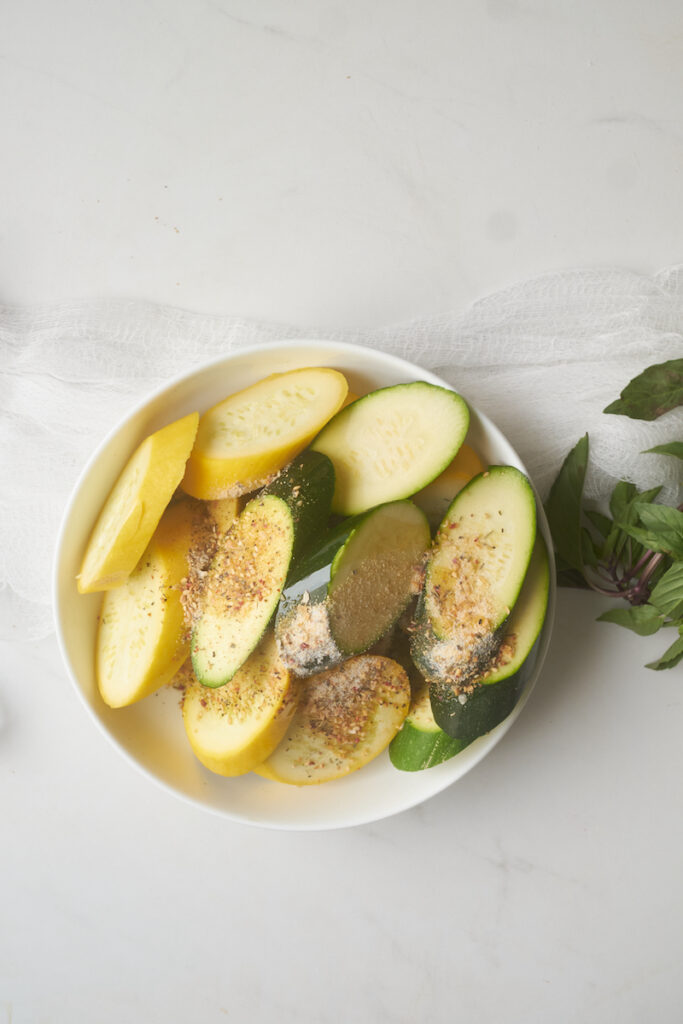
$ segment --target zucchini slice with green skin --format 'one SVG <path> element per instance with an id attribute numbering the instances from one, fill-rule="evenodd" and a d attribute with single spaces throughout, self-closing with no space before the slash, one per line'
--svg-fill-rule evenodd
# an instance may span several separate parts
<path id="1" fill-rule="evenodd" d="M 532 488 L 525 475 L 512 466 L 495 466 L 476 477 L 456 496 L 439 528 L 427 566 L 411 648 L 412 657 L 421 673 L 431 682 L 443 682 L 455 688 L 468 688 L 488 670 L 496 659 L 504 637 L 503 626 L 518 596 L 528 568 L 536 533 L 536 506 Z"/>
<path id="2" fill-rule="evenodd" d="M 334 477 L 330 461 L 318 453 L 304 452 L 266 488 L 246 505 L 230 530 L 219 539 L 219 546 L 209 570 L 202 598 L 202 610 L 192 634 L 191 653 L 194 671 L 201 684 L 214 687 L 223 685 L 230 680 L 258 644 L 276 609 L 292 561 L 312 534 L 320 533 L 328 517 Z"/>
<path id="3" fill-rule="evenodd" d="M 478 686 L 463 704 L 449 687 L 439 684 L 431 686 L 431 705 L 434 719 L 446 735 L 466 744 L 489 732 L 509 715 L 515 707 L 523 688 L 523 683 L 516 674 L 492 686 Z"/>
<path id="4" fill-rule="evenodd" d="M 333 417 L 313 441 L 311 447 L 328 455 L 334 464 L 336 480 L 332 511 L 343 516 L 353 515 L 387 502 L 409 497 L 427 485 L 449 465 L 463 442 L 469 426 L 469 408 L 456 392 L 421 381 L 376 390 L 345 407 Z"/>
<path id="5" fill-rule="evenodd" d="M 520 594 L 505 625 L 503 643 L 497 664 L 481 679 L 481 683 L 488 686 L 496 684 L 522 669 L 527 662 L 545 621 L 549 597 L 550 574 L 547 549 L 541 533 L 537 533 L 532 555 Z"/>
<path id="6" fill-rule="evenodd" d="M 424 513 L 407 499 L 383 505 L 367 513 L 329 560 L 330 544 L 323 542 L 328 554 L 328 563 L 285 591 L 278 614 L 276 632 L 281 656 L 290 669 L 299 675 L 307 675 L 330 667 L 347 657 L 367 651 L 392 628 L 419 589 L 421 565 L 430 543 L 429 525 Z"/>
<path id="7" fill-rule="evenodd" d="M 410 684 L 405 670 L 394 660 L 382 656 L 362 655 L 348 660 L 338 667 L 317 674 L 302 682 L 303 692 L 293 719 L 285 736 L 272 755 L 254 771 L 263 777 L 296 786 L 318 784 L 340 778 L 362 767 L 385 750 L 404 720 L 410 704 Z"/>
<path id="8" fill-rule="evenodd" d="M 338 551 L 346 542 L 351 534 L 361 523 L 368 513 L 364 513 L 359 515 L 346 518 L 311 541 L 301 555 L 292 565 L 286 583 L 287 590 L 300 581 L 306 580 L 322 569 L 326 570 L 325 581 L 329 582 L 329 569 Z M 306 583 L 302 589 L 307 589 Z"/>
<path id="9" fill-rule="evenodd" d="M 324 454 L 307 449 L 298 455 L 260 492 L 261 496 L 271 494 L 279 497 L 286 502 L 291 512 L 294 530 L 294 538 L 290 571 L 294 570 L 298 562 L 304 555 L 312 540 L 322 534 L 327 527 L 335 484 L 335 472 L 331 460 Z"/>
<path id="10" fill-rule="evenodd" d="M 397 769 L 404 771 L 417 771 L 429 768 L 446 761 L 459 753 L 468 745 L 466 741 L 450 737 L 436 724 L 430 703 L 429 686 L 424 680 L 422 685 L 413 697 L 408 714 L 400 730 L 391 742 L 389 749 L 390 760 Z"/>
<path id="11" fill-rule="evenodd" d="M 435 722 L 449 736 L 466 743 L 488 732 L 506 718 L 516 704 L 535 666 L 534 650 L 546 615 L 549 591 L 549 564 L 545 544 L 539 533 L 536 539 L 532 557 L 520 595 L 506 623 L 498 663 L 478 681 L 473 693 L 459 695 L 448 685 L 436 683 L 430 687 L 431 706 Z"/>
<path id="12" fill-rule="evenodd" d="M 431 541 L 429 524 L 424 512 L 407 499 L 383 505 L 369 513 L 363 523 L 352 532 L 332 563 L 327 599 L 331 633 L 343 654 L 347 656 L 365 651 L 380 639 L 396 622 L 420 588 L 422 563 Z"/>

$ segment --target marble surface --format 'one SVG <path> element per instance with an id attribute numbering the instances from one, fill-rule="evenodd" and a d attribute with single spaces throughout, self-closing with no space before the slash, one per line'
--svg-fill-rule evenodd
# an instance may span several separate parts
<path id="1" fill-rule="evenodd" d="M 27 0 L 4 9 L 0 37 L 0 194 L 0 302 L 32 304 L 70 298 L 129 296 L 211 311 L 329 326 L 373 326 L 458 307 L 510 282 L 553 268 L 613 264 L 647 272 L 680 260 L 683 147 L 683 12 L 678 2 L 428 2 L 149 0 L 145 3 Z M 566 590 L 560 594 L 556 634 L 541 680 L 522 716 L 495 750 L 465 778 L 421 807 L 371 826 L 341 832 L 290 834 L 239 826 L 186 805 L 138 775 L 94 729 L 67 680 L 54 640 L 0 647 L 0 770 L 2 909 L 0 916 L 0 1024 L 89 1021 L 379 1022 L 477 1020 L 481 1022 L 678 1022 L 683 994 L 679 965 L 683 937 L 681 671 L 654 674 L 642 667 L 663 645 L 594 621 L 602 600 Z"/>

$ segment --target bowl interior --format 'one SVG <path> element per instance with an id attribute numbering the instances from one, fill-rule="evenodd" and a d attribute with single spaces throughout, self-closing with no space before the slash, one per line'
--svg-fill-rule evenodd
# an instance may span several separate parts
<path id="1" fill-rule="evenodd" d="M 55 567 L 55 604 L 58 638 L 68 670 L 86 707 L 109 738 L 142 771 L 173 792 L 209 810 L 243 822 L 284 829 L 326 829 L 370 822 L 411 807 L 440 791 L 471 769 L 498 741 L 519 714 L 538 676 L 547 649 L 554 613 L 554 573 L 551 566 L 550 604 L 544 628 L 534 655 L 537 663 L 521 700 L 506 721 L 450 761 L 421 772 L 408 773 L 395 770 L 386 753 L 347 778 L 320 786 L 296 788 L 274 783 L 251 774 L 231 780 L 213 775 L 196 760 L 187 742 L 176 689 L 168 687 L 128 708 L 112 711 L 99 698 L 94 673 L 94 647 L 101 595 L 79 596 L 74 583 L 93 524 L 106 497 L 134 448 L 147 434 L 194 410 L 203 411 L 229 394 L 249 385 L 270 373 L 302 366 L 332 366 L 345 374 L 353 391 L 361 394 L 376 387 L 417 380 L 445 385 L 440 378 L 406 361 L 370 349 L 338 343 L 288 341 L 250 349 L 209 364 L 168 384 L 139 406 L 106 438 L 85 468 L 66 511 L 58 544 Z M 506 463 L 525 469 L 514 449 L 486 417 L 472 409 L 468 441 L 487 463 Z M 539 503 L 539 526 L 552 553 L 547 524 Z"/>

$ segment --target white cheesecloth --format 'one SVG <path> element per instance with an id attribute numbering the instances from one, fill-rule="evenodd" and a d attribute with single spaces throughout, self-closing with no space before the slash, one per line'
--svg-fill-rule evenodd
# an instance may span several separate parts
<path id="1" fill-rule="evenodd" d="M 657 444 L 683 439 L 683 407 L 650 424 L 601 413 L 631 379 L 649 365 L 683 356 L 683 265 L 648 277 L 618 269 L 568 271 L 548 274 L 488 296 L 466 309 L 380 329 L 335 331 L 200 314 L 133 301 L 77 302 L 31 308 L 0 307 L 0 638 L 37 639 L 52 631 L 51 576 L 55 541 L 62 514 L 78 474 L 94 448 L 124 414 L 148 392 L 179 373 L 248 345 L 287 338 L 322 338 L 363 344 L 407 359 L 438 373 L 497 424 L 520 454 L 544 497 L 566 453 L 587 430 L 591 440 L 591 467 L 587 482 L 588 497 L 603 498 L 616 478 L 630 479 L 643 489 L 664 482 L 663 500 L 677 499 L 681 463 L 677 459 L 638 453 Z"/>

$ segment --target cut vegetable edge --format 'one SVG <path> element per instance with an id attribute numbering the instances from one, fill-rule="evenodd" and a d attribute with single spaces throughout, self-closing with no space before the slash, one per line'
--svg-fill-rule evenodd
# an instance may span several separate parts
<path id="1" fill-rule="evenodd" d="M 312 443 L 312 448 L 325 453 L 332 459 L 337 477 L 332 511 L 341 515 L 353 515 L 380 504 L 409 497 L 426 486 L 449 465 L 463 442 L 469 426 L 469 408 L 456 392 L 421 381 L 376 390 L 343 409 L 324 427 Z"/>
<path id="2" fill-rule="evenodd" d="M 423 675 L 430 681 L 449 682 L 454 685 L 469 685 L 486 671 L 497 656 L 503 637 L 501 629 L 519 595 L 531 557 L 536 533 L 536 509 L 533 491 L 526 477 L 514 467 L 495 466 L 473 479 L 456 497 L 440 527 L 427 565 L 417 624 L 411 646 L 413 657 Z"/>
<path id="3" fill-rule="evenodd" d="M 507 638 L 514 637 L 514 648 L 510 655 L 497 667 L 491 669 L 481 680 L 483 685 L 494 685 L 518 671 L 527 660 L 542 629 L 546 618 L 549 596 L 550 579 L 548 554 L 546 545 L 542 535 L 538 531 L 525 578 L 517 600 L 503 628 L 504 637 L 503 646 Z"/>
<path id="4" fill-rule="evenodd" d="M 341 408 L 348 391 L 347 379 L 338 371 L 324 366 L 298 369 L 270 376 L 243 390 L 228 397 L 201 416 L 196 442 L 182 482 L 183 489 L 197 498 L 210 499 L 242 495 L 263 486 L 311 441 L 327 421 Z"/>
<path id="5" fill-rule="evenodd" d="M 389 754 L 391 762 L 397 770 L 413 772 L 427 769 L 443 763 L 460 753 L 469 744 L 449 736 L 437 725 L 431 708 L 428 685 L 425 681 L 413 698 L 408 714 L 402 726 L 390 743 Z"/>
<path id="6" fill-rule="evenodd" d="M 188 502 L 180 502 L 167 510 L 134 572 L 120 587 L 104 594 L 95 646 L 95 665 L 98 688 L 103 701 L 113 709 L 128 706 L 165 685 L 175 674 L 187 657 L 189 649 L 180 594 L 180 584 L 188 570 L 188 557 L 194 536 L 196 509 Z"/>
<path id="7" fill-rule="evenodd" d="M 315 567 L 311 573 L 285 590 L 278 610 L 276 632 L 281 653 L 288 666 L 299 675 L 309 675 L 330 668 L 347 657 L 367 651 L 389 632 L 419 589 L 419 571 L 430 542 L 429 525 L 423 512 L 407 499 L 386 504 L 363 514 L 352 529 L 344 529 L 344 523 L 335 533 L 336 544 L 328 538 L 323 539 L 322 550 L 327 552 L 325 565 L 316 550 L 309 554 L 308 564 Z"/>
<path id="8" fill-rule="evenodd" d="M 259 494 L 248 503 L 229 531 L 219 541 L 218 551 L 210 568 L 203 599 L 203 611 L 192 633 L 192 662 L 195 673 L 205 686 L 221 686 L 230 679 L 255 647 L 276 610 L 289 571 L 310 537 L 321 533 L 328 518 L 334 482 L 334 471 L 330 460 L 320 453 L 303 451 Z"/>
<path id="9" fill-rule="evenodd" d="M 321 535 L 327 527 L 335 481 L 334 469 L 331 460 L 323 454 L 306 449 L 295 456 L 261 492 L 261 496 L 272 494 L 284 500 L 290 509 L 294 531 L 292 560 L 288 574 L 294 570 L 313 539 Z"/>
<path id="10" fill-rule="evenodd" d="M 371 512 L 354 517 L 349 517 L 331 529 L 327 529 L 318 536 L 312 536 L 298 561 L 293 561 L 277 611 L 275 632 L 281 656 L 290 669 L 300 676 L 312 675 L 337 665 L 343 660 L 343 655 L 336 645 L 331 635 L 326 598 L 330 576 L 336 556 L 351 534 Z M 321 458 L 328 457 L 311 452 Z"/>
<path id="11" fill-rule="evenodd" d="M 77 579 L 77 591 L 84 594 L 111 589 L 122 584 L 135 568 L 181 480 L 195 439 L 199 417 L 197 413 L 192 413 L 151 434 L 140 444 L 123 469 L 102 508 L 89 539 Z"/>
<path id="12" fill-rule="evenodd" d="M 518 701 L 536 664 L 535 654 L 547 611 L 549 588 L 549 564 L 545 543 L 539 532 L 519 599 L 505 625 L 505 633 L 508 643 L 511 637 L 515 637 L 515 645 L 510 656 L 479 679 L 473 692 L 464 700 L 446 685 L 434 684 L 430 687 L 430 702 L 435 721 L 448 735 L 468 742 L 490 731 L 509 715 Z M 501 650 L 505 652 L 505 641 Z"/>
<path id="13" fill-rule="evenodd" d="M 435 721 L 446 734 L 465 743 L 469 743 L 490 732 L 510 715 L 517 703 L 523 687 L 523 681 L 520 677 L 520 673 L 516 673 L 491 686 L 478 686 L 463 704 L 448 686 L 433 685 L 430 689 L 431 705 Z"/>
<path id="14" fill-rule="evenodd" d="M 303 690 L 299 705 L 286 735 L 274 752 L 255 772 L 263 777 L 295 786 L 314 785 L 339 779 L 364 766 L 384 751 L 404 720 L 410 704 L 410 685 L 405 670 L 393 659 L 372 655 L 360 655 L 335 668 L 311 677 L 303 683 Z"/>
<path id="15" fill-rule="evenodd" d="M 298 696 L 298 684 L 279 659 L 273 636 L 271 632 L 266 635 L 229 683 L 220 688 L 207 690 L 190 671 L 187 675 L 182 704 L 183 721 L 190 746 L 198 760 L 213 773 L 225 776 L 235 776 L 245 774 L 257 766 L 273 752 L 285 734 L 296 709 Z"/>
<path id="16" fill-rule="evenodd" d="M 206 502 L 206 508 L 214 523 L 219 534 L 226 533 L 232 526 L 240 513 L 242 506 L 239 498 L 223 498 Z"/>
<path id="17" fill-rule="evenodd" d="M 367 514 L 336 554 L 331 566 L 327 598 L 330 633 L 337 647 L 346 656 L 362 653 L 383 637 L 395 624 L 419 590 L 421 566 L 431 541 L 429 525 L 425 513 L 409 500 L 403 499 L 380 506 Z"/>
<path id="18" fill-rule="evenodd" d="M 510 556 L 500 575 L 489 582 L 494 604 L 491 616 L 491 628 L 497 628 L 509 614 L 520 592 L 532 554 L 536 533 L 536 505 L 533 491 L 526 476 L 513 466 L 493 466 L 471 480 L 452 502 L 437 534 L 434 550 L 427 565 L 425 584 L 426 608 L 436 635 L 442 637 L 449 635 L 440 629 L 439 618 L 431 609 L 434 585 L 431 578 L 441 571 L 452 574 L 454 557 L 465 562 L 464 569 L 471 578 L 483 576 L 483 566 L 500 561 L 500 555 L 492 552 L 507 548 Z"/>
<path id="19" fill-rule="evenodd" d="M 294 537 L 294 528 L 290 509 L 284 500 L 274 495 L 267 495 L 250 501 L 221 543 L 209 571 L 204 595 L 202 612 L 192 632 L 191 652 L 193 669 L 199 681 L 205 686 L 216 687 L 229 682 L 260 641 L 276 609 L 291 559 Z"/>

